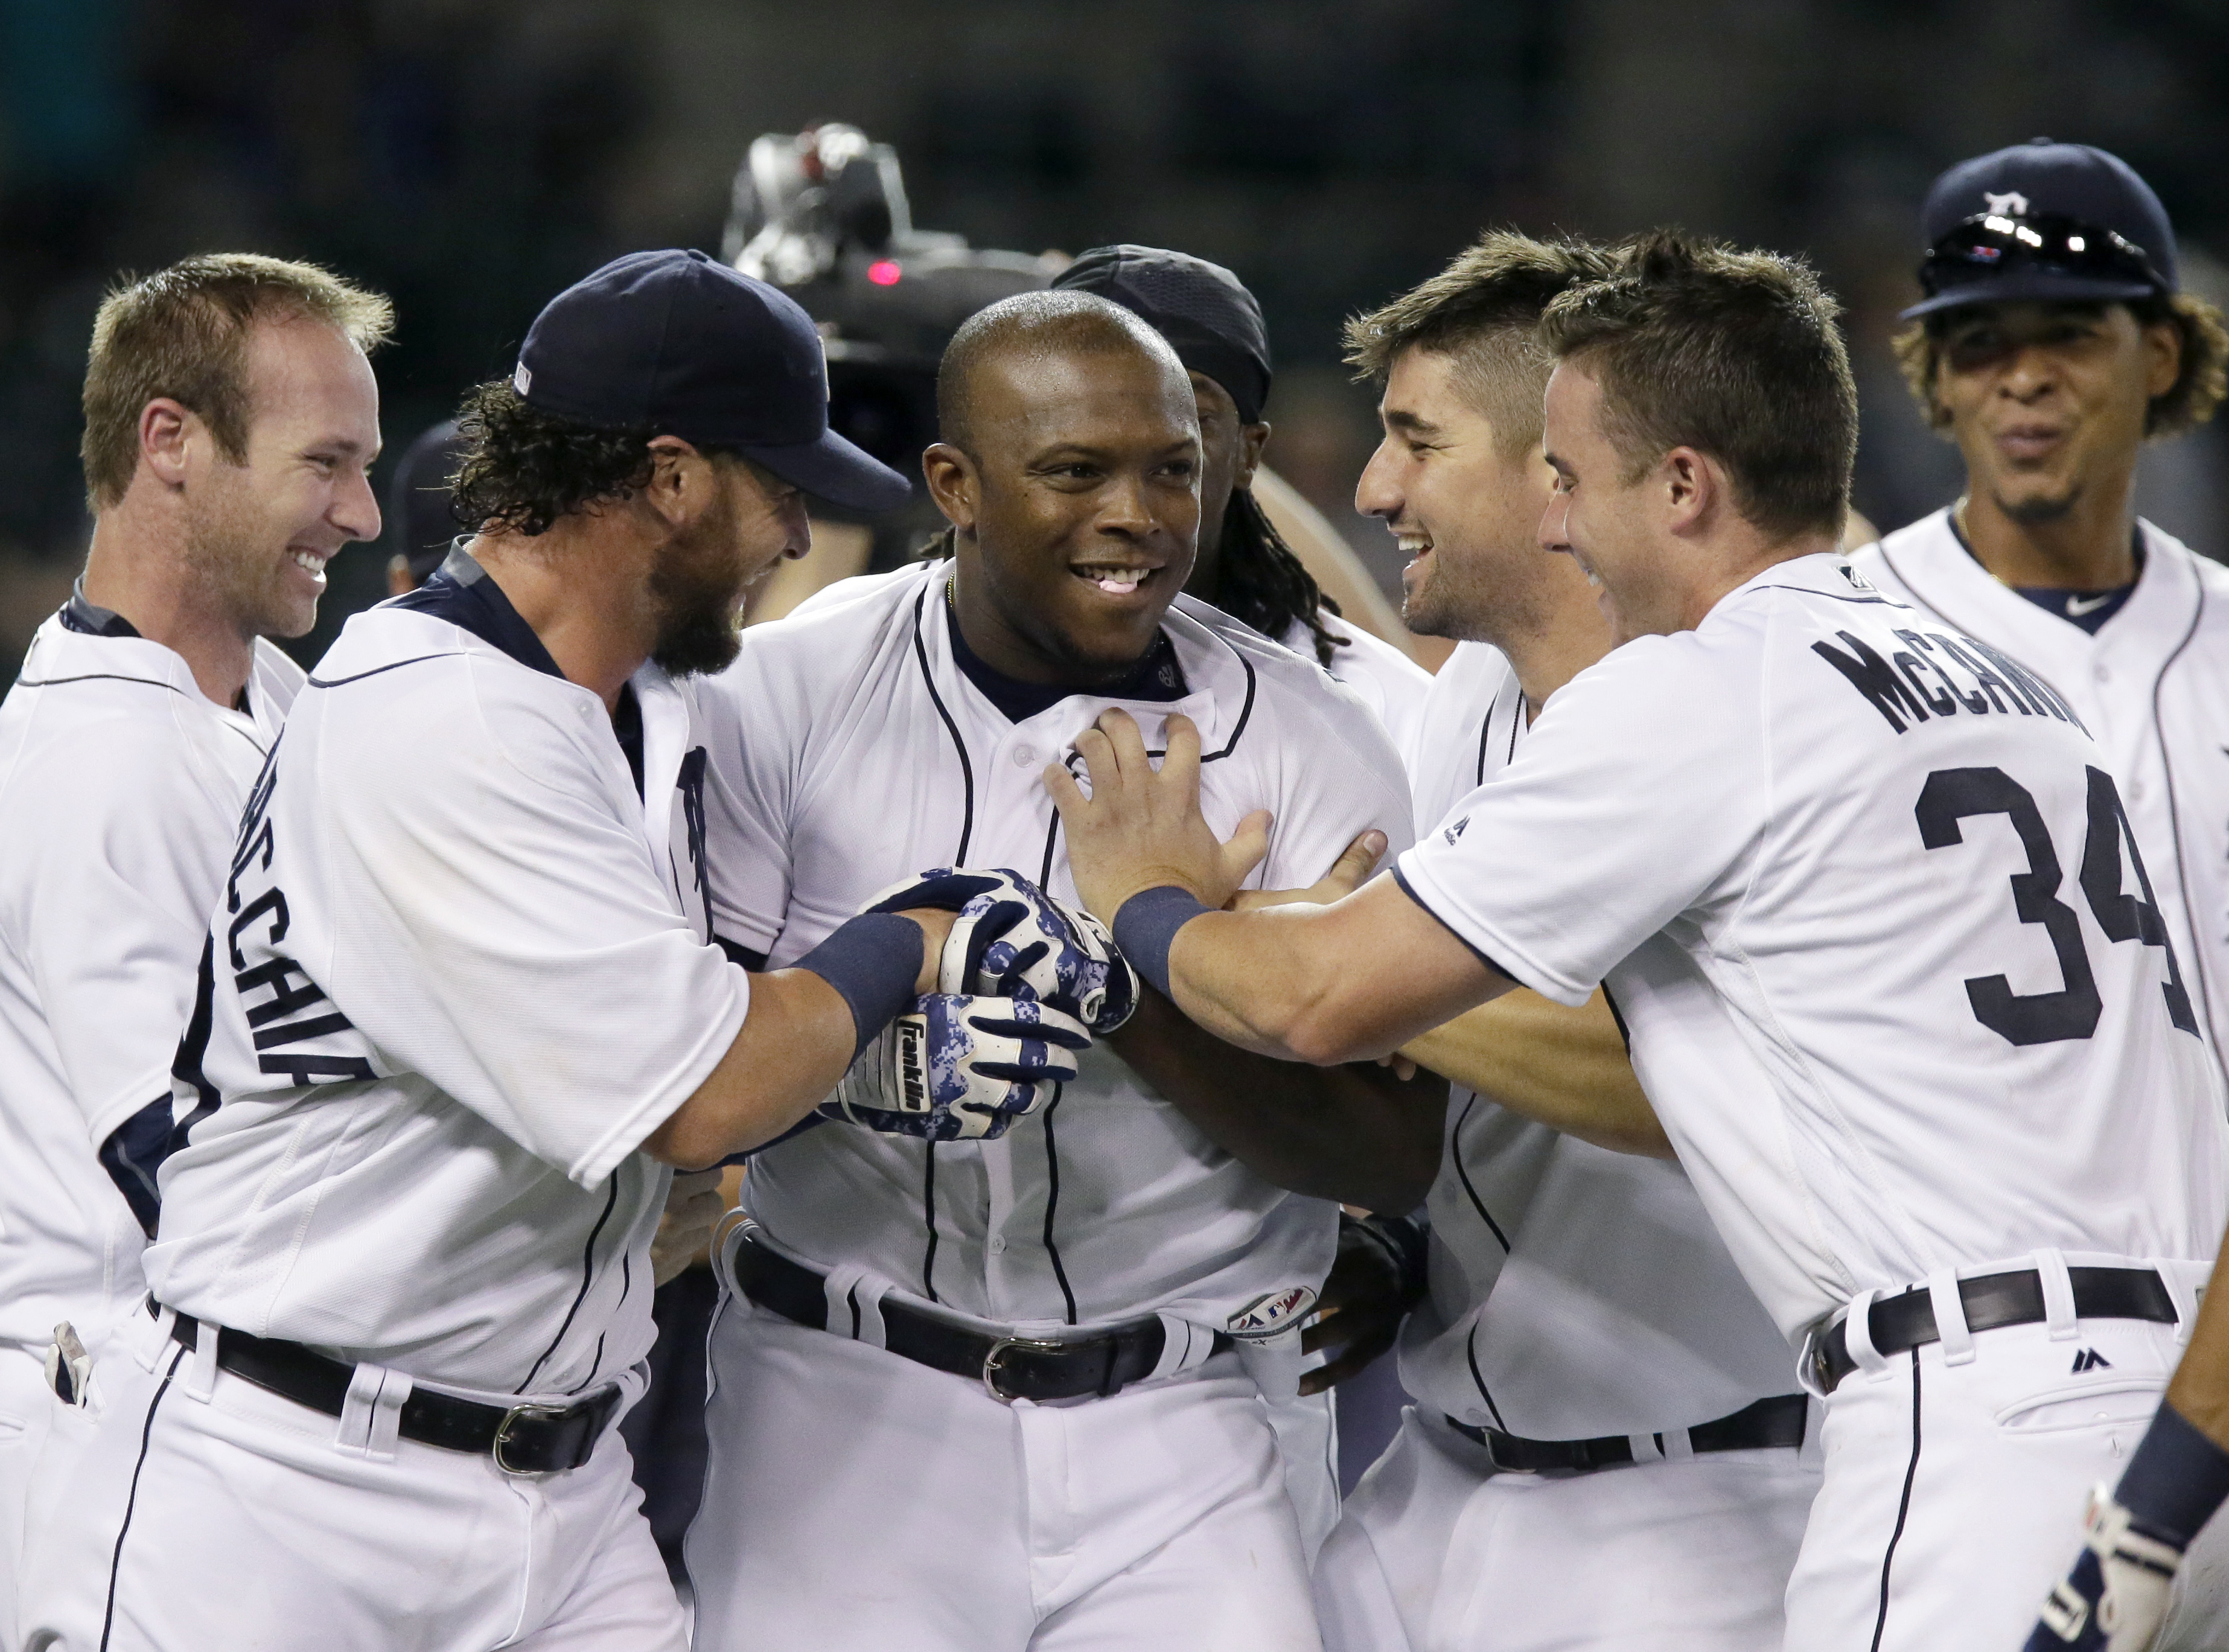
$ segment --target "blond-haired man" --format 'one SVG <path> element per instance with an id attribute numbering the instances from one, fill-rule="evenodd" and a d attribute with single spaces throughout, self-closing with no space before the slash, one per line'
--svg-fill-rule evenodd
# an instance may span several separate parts
<path id="1" fill-rule="evenodd" d="M 144 1290 L 138 1256 L 156 1215 L 151 1158 L 170 1133 L 171 1063 L 241 807 L 303 677 L 268 639 L 301 635 L 313 625 L 328 559 L 347 542 L 376 537 L 381 519 L 365 474 L 379 447 L 377 389 L 367 356 L 391 331 L 389 302 L 313 267 L 249 254 L 206 254 L 117 287 L 98 312 L 85 385 L 82 455 L 94 530 L 84 574 L 69 603 L 42 626 L 0 712 L 0 1121 L 10 1171 L 0 1190 L 0 1624 L 11 1621 L 28 1475 L 55 1412 L 44 1365 L 66 1400 L 82 1406 L 93 1355 Z"/>

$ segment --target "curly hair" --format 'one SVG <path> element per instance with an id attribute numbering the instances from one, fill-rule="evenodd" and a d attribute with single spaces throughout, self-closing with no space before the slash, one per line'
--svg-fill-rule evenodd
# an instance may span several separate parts
<path id="1" fill-rule="evenodd" d="M 2146 412 L 2146 438 L 2178 436 L 2209 421 L 2229 391 L 2229 331 L 2219 307 L 2194 293 L 2181 292 L 2129 301 L 2127 306 L 2141 327 L 2172 321 L 2181 337 L 2181 371 L 2168 392 L 2152 399 Z M 1924 317 L 1895 335 L 1891 342 L 1905 381 L 1933 430 L 1947 433 L 1952 419 L 1936 395 L 1941 344 L 1956 309 Z"/>
<path id="2" fill-rule="evenodd" d="M 506 379 L 476 385 L 463 399 L 458 428 L 465 448 L 454 484 L 452 513 L 468 530 L 492 522 L 526 537 L 543 535 L 560 518 L 602 501 L 625 499 L 650 483 L 655 462 L 647 444 L 657 433 L 646 427 L 608 430 L 583 426 L 530 407 Z"/>
<path id="3" fill-rule="evenodd" d="M 1351 640 L 1331 631 L 1323 621 L 1322 610 L 1340 614 L 1336 602 L 1326 595 L 1263 511 L 1249 488 L 1233 491 L 1224 512 L 1215 595 L 1216 605 L 1263 635 L 1281 643 L 1295 621 L 1307 628 L 1319 664 L 1329 669 L 1334 648 L 1351 646 Z"/>

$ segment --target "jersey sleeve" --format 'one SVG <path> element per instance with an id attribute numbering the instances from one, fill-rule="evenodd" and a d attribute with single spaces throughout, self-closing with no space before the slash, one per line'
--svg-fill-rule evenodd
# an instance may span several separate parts
<path id="1" fill-rule="evenodd" d="M 1280 759 L 1284 770 L 1275 790 L 1269 851 L 1261 874 L 1261 886 L 1274 889 L 1301 889 L 1319 881 L 1357 835 L 1374 826 L 1388 836 L 1387 860 L 1407 847 L 1413 839 L 1412 812 L 1405 773 L 1391 739 L 1376 716 L 1343 687 L 1311 698 L 1315 717 L 1294 720 L 1284 729 Z"/>
<path id="2" fill-rule="evenodd" d="M 784 693 L 780 681 L 767 667 L 762 651 L 747 633 L 743 649 L 735 664 L 716 677 L 692 685 L 708 750 L 705 796 L 706 852 L 711 875 L 713 929 L 722 939 L 763 956 L 772 951 L 786 924 L 792 885 L 791 810 L 795 790 L 797 752 L 809 711 L 800 693 Z"/>
<path id="3" fill-rule="evenodd" d="M 506 661 L 471 666 L 472 692 L 438 730 L 408 714 L 352 730 L 326 727 L 316 819 L 344 839 L 332 857 L 333 997 L 394 1070 L 414 1071 L 582 1186 L 597 1184 L 702 1084 L 739 1032 L 748 1005 L 748 976 L 693 930 L 665 893 L 616 748 L 602 752 L 594 703 L 505 694 Z"/>
<path id="4" fill-rule="evenodd" d="M 11 841 L 9 853 L 36 857 L 25 873 L 22 942 L 61 1066 L 95 1147 L 134 1112 L 169 1095 L 172 1059 L 193 999 L 203 938 L 234 833 L 233 816 L 192 773 L 176 730 L 167 723 L 119 722 L 85 728 L 39 766 L 58 772 L 19 774 L 15 780 L 51 810 L 31 842 Z"/>
<path id="5" fill-rule="evenodd" d="M 1399 860 L 1395 872 L 1407 893 L 1491 964 L 1545 996 L 1577 1006 L 1640 943 L 1687 910 L 1721 893 L 1761 832 L 1766 806 L 1760 719 L 1752 672 L 1747 692 L 1691 636 L 1639 639 L 1581 674 L 1552 697 L 1506 769 L 1466 795 Z"/>

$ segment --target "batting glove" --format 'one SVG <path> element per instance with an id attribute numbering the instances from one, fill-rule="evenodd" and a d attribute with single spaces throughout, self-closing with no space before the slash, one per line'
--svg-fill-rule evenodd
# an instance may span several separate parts
<path id="1" fill-rule="evenodd" d="M 819 1112 L 877 1131 L 935 1141 L 983 1140 L 1000 1136 L 1015 1120 L 1041 1110 L 1077 1072 L 1077 1056 L 1092 1044 L 1090 1033 L 1079 1020 L 1047 1004 L 1019 997 L 936 993 L 920 998 L 914 1012 L 899 1017 L 859 1056 Z"/>
<path id="2" fill-rule="evenodd" d="M 940 959 L 940 992 L 1034 1000 L 1082 1020 L 1095 1037 L 1117 1031 L 1135 1010 L 1139 994 L 1137 976 L 1100 920 L 1052 897 L 1017 872 L 1003 869 L 979 871 L 939 869 L 884 892 L 863 910 L 893 912 L 919 906 L 953 910 L 959 914 Z"/>
<path id="3" fill-rule="evenodd" d="M 2153 1645 L 2168 1608 L 2171 1585 L 2184 1557 L 2184 1548 L 2136 1527 L 2129 1511 L 2102 1484 L 2092 1491 L 2085 1520 L 2085 1548 L 2043 1604 L 2038 1624 L 2026 1644 L 2026 1652 L 2147 1652 Z"/>

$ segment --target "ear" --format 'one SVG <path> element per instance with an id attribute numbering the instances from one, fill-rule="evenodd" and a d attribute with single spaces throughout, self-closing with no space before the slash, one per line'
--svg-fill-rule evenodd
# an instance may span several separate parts
<path id="1" fill-rule="evenodd" d="M 2184 337 L 2181 329 L 2172 318 L 2154 323 L 2144 328 L 2142 342 L 2147 358 L 2149 398 L 2155 399 L 2171 392 L 2181 376 Z"/>
<path id="2" fill-rule="evenodd" d="M 922 458 L 923 474 L 933 500 L 952 525 L 963 534 L 973 533 L 980 507 L 981 478 L 974 460 L 961 449 L 949 443 L 938 442 L 927 448 Z"/>
<path id="3" fill-rule="evenodd" d="M 186 479 L 189 440 L 206 434 L 206 427 L 198 416 L 171 398 L 159 397 L 150 400 L 142 408 L 138 427 L 139 461 L 150 470 L 162 485 L 174 489 L 183 485 Z"/>
<path id="4" fill-rule="evenodd" d="M 1723 473 L 1710 458 L 1691 447 L 1677 447 L 1667 452 L 1659 464 L 1654 484 L 1664 511 L 1665 527 L 1674 535 L 1689 535 L 1708 527 L 1722 502 L 1725 483 Z"/>
<path id="5" fill-rule="evenodd" d="M 1260 464 L 1266 444 L 1272 432 L 1272 426 L 1265 421 L 1241 426 L 1237 467 L 1234 485 L 1237 491 L 1250 488 Z"/>
<path id="6" fill-rule="evenodd" d="M 647 444 L 652 458 L 652 475 L 638 497 L 671 529 L 687 526 L 712 505 L 719 485 L 711 462 L 684 439 L 662 434 Z"/>

